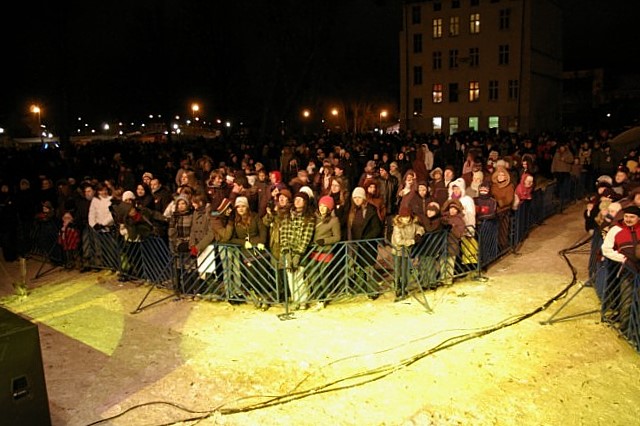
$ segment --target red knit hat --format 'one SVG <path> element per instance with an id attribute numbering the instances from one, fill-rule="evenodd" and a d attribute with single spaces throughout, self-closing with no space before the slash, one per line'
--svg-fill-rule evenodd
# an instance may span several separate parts
<path id="1" fill-rule="evenodd" d="M 328 196 L 324 196 L 322 197 L 321 197 L 318 203 L 318 205 L 325 205 L 329 210 L 333 210 L 335 206 L 335 203 L 332 197 Z"/>

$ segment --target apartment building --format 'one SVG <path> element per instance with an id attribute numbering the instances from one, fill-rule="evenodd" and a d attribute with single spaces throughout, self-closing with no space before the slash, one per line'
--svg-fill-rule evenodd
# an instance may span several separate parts
<path id="1" fill-rule="evenodd" d="M 562 67 L 562 10 L 559 0 L 405 0 L 403 7 L 403 28 L 400 34 L 400 120 L 402 129 L 449 134 L 470 129 L 481 131 L 497 129 L 501 132 L 532 133 L 559 129 L 561 125 Z"/>

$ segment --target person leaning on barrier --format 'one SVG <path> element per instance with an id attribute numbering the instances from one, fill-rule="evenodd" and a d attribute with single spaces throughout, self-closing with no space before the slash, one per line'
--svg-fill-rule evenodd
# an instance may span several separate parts
<path id="1" fill-rule="evenodd" d="M 349 212 L 347 224 L 347 240 L 355 242 L 353 255 L 356 278 L 356 282 L 359 282 L 358 287 L 354 290 L 359 291 L 366 290 L 370 299 L 374 300 L 379 297 L 379 289 L 373 275 L 370 270 L 376 263 L 378 254 L 377 245 L 362 240 L 368 240 L 380 238 L 384 231 L 382 222 L 380 220 L 375 207 L 367 202 L 365 189 L 361 187 L 356 187 L 352 193 L 352 204 Z"/>
<path id="2" fill-rule="evenodd" d="M 294 308 L 308 309 L 309 290 L 308 285 L 303 275 L 302 264 L 305 255 L 309 249 L 311 244 L 315 228 L 315 222 L 314 211 L 310 208 L 309 201 L 309 196 L 304 192 L 299 192 L 294 195 L 293 207 L 283 221 L 280 228 L 280 236 L 281 258 L 283 258 L 286 267 L 289 287 L 292 300 L 294 303 Z"/>
<path id="3" fill-rule="evenodd" d="M 292 197 L 291 192 L 284 188 L 278 191 L 277 202 L 274 204 L 270 203 L 266 208 L 266 213 L 262 218 L 263 223 L 267 227 L 268 231 L 269 249 L 271 253 L 271 264 L 276 269 L 277 291 L 276 300 L 280 301 L 284 301 L 285 297 L 285 267 L 284 260 L 281 256 L 280 237 L 280 231 L 281 225 L 288 215 L 291 207 Z"/>
<path id="4" fill-rule="evenodd" d="M 448 229 L 447 242 L 447 260 L 441 264 L 441 280 L 444 285 L 452 285 L 455 273 L 455 266 L 457 258 L 460 253 L 460 243 L 466 232 L 466 225 L 464 219 L 464 208 L 458 199 L 448 199 L 442 207 L 443 226 Z"/>
<path id="5" fill-rule="evenodd" d="M 640 260 L 636 255 L 636 251 L 640 234 L 640 207 L 632 205 L 623 209 L 623 219 L 613 226 L 607 233 L 601 247 L 602 253 L 605 257 L 621 264 L 621 272 L 616 275 L 620 276 L 622 271 L 623 266 L 627 266 L 636 276 L 640 270 Z M 616 299 L 620 303 L 612 308 L 618 311 L 618 317 L 613 319 L 618 320 L 620 324 L 620 329 L 624 332 L 628 327 L 632 300 L 633 282 L 633 278 L 627 275 L 621 279 L 619 285 L 619 295 Z"/>
<path id="6" fill-rule="evenodd" d="M 396 281 L 395 282 L 395 302 L 403 300 L 408 296 L 407 285 L 410 272 L 409 263 L 411 260 L 411 253 L 412 249 L 421 239 L 425 232 L 417 217 L 414 215 L 409 206 L 402 206 L 398 214 L 393 220 L 393 229 L 391 237 L 392 251 Z"/>
<path id="7" fill-rule="evenodd" d="M 328 196 L 322 196 L 319 201 L 318 210 L 316 213 L 316 219 L 314 237 L 314 241 L 315 246 L 309 256 L 309 262 L 316 265 L 310 268 L 313 273 L 313 277 L 310 277 L 310 282 L 314 285 L 318 286 L 318 291 L 314 292 L 319 300 L 317 308 L 321 309 L 325 307 L 327 302 L 326 300 L 331 290 L 329 286 L 332 281 L 331 273 L 328 270 L 328 265 L 333 259 L 332 246 L 341 240 L 341 236 L 340 223 L 337 217 L 332 213 L 335 205 L 332 197 Z"/>
<path id="8" fill-rule="evenodd" d="M 267 229 L 256 212 L 251 211 L 248 198 L 243 196 L 239 196 L 235 198 L 235 207 L 236 213 L 233 222 L 233 231 L 230 243 L 241 247 L 240 252 L 236 251 L 231 252 L 233 256 L 233 269 L 230 284 L 232 288 L 233 302 L 242 302 L 246 300 L 247 295 L 245 290 L 253 290 L 259 295 L 264 291 L 265 283 L 261 282 L 262 278 L 260 270 L 250 269 L 253 258 L 250 251 L 255 248 L 259 250 L 264 250 L 267 239 Z M 260 305 L 256 306 L 260 308 L 264 307 Z"/>

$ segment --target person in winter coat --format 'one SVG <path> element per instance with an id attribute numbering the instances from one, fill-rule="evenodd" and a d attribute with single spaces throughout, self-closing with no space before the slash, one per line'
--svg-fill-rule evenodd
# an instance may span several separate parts
<path id="1" fill-rule="evenodd" d="M 466 225 L 463 217 L 464 213 L 464 208 L 458 199 L 453 198 L 446 201 L 442 208 L 443 224 L 448 228 L 447 243 L 447 257 L 445 262 L 441 262 L 441 272 L 440 279 L 444 285 L 452 285 L 455 273 L 455 267 L 458 255 L 460 254 L 460 244 L 462 239 L 466 232 Z"/>
<path id="2" fill-rule="evenodd" d="M 80 243 L 81 241 L 80 232 L 75 225 L 73 216 L 71 212 L 65 212 L 62 216 L 62 223 L 58 235 L 57 242 L 61 249 L 64 267 L 70 269 L 75 267 L 79 268 L 80 254 Z"/>
<path id="3" fill-rule="evenodd" d="M 411 256 L 412 249 L 419 241 L 425 231 L 419 222 L 417 217 L 413 215 L 409 206 L 403 206 L 393 221 L 393 228 L 391 240 L 392 246 L 392 253 L 394 261 L 394 267 L 396 280 L 395 285 L 395 301 L 405 300 L 408 295 L 407 285 L 410 274 Z"/>
<path id="4" fill-rule="evenodd" d="M 640 261 L 636 255 L 636 250 L 640 233 L 640 207 L 634 205 L 630 205 L 623 210 L 623 219 L 609 229 L 602 244 L 601 249 L 603 256 L 611 260 L 620 264 L 618 275 L 620 277 L 619 282 L 619 288 L 615 289 L 620 294 L 615 299 L 616 306 L 612 310 L 618 312 L 616 317 L 609 319 L 620 323 L 619 329 L 625 331 L 628 329 L 631 313 L 631 307 L 633 299 L 634 276 L 640 271 Z M 624 273 L 623 269 L 623 265 L 635 274 Z"/>
<path id="5" fill-rule="evenodd" d="M 491 177 L 491 195 L 496 200 L 498 207 L 497 214 L 499 219 L 498 236 L 498 243 L 500 251 L 505 250 L 509 245 L 509 240 L 511 213 L 515 199 L 515 187 L 510 178 L 510 174 L 505 167 L 497 166 Z"/>
<path id="6" fill-rule="evenodd" d="M 310 283 L 317 287 L 313 289 L 314 297 L 319 300 L 317 308 L 325 308 L 328 297 L 331 292 L 330 283 L 334 281 L 331 275 L 331 263 L 334 257 L 332 250 L 334 244 L 341 240 L 341 230 L 339 219 L 333 214 L 334 206 L 334 202 L 332 197 L 328 196 L 324 196 L 319 199 L 316 215 L 316 219 L 314 237 L 313 241 L 315 245 L 309 256 Z"/>
<path id="7" fill-rule="evenodd" d="M 373 267 L 377 260 L 377 243 L 362 241 L 380 238 L 383 232 L 383 226 L 380 220 L 375 207 L 367 203 L 365 189 L 361 187 L 356 187 L 352 193 L 352 205 L 349 213 L 347 227 L 347 240 L 352 241 L 358 241 L 353 252 L 353 265 L 356 276 L 354 291 L 359 292 L 365 291 L 370 299 L 377 299 L 379 292 L 375 273 Z"/>
<path id="8" fill-rule="evenodd" d="M 476 217 L 475 204 L 472 197 L 466 195 L 465 180 L 461 177 L 453 180 L 449 187 L 450 199 L 454 199 L 459 200 L 463 207 L 463 218 L 465 222 L 465 233 L 461 241 L 462 255 L 462 264 L 477 264 L 478 243 L 475 237 Z"/>
<path id="9" fill-rule="evenodd" d="M 294 195 L 293 206 L 281 224 L 280 235 L 281 256 L 284 260 L 286 267 L 290 293 L 294 309 L 307 309 L 309 306 L 310 290 L 303 274 L 303 262 L 310 248 L 315 228 L 315 213 L 310 207 L 308 194 L 304 192 L 299 192 Z"/>
<path id="10" fill-rule="evenodd" d="M 190 249 L 189 243 L 193 218 L 193 209 L 190 198 L 180 194 L 175 201 L 175 210 L 172 214 L 169 220 L 169 226 L 168 230 L 169 244 L 170 248 L 173 253 L 189 253 Z"/>

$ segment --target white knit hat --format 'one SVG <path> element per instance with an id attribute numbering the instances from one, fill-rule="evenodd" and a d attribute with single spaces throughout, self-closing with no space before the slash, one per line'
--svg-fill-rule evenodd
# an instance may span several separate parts
<path id="1" fill-rule="evenodd" d="M 298 190 L 301 192 L 302 192 L 306 193 L 309 197 L 310 199 L 315 197 L 312 189 L 308 186 L 303 186 Z"/>
<path id="2" fill-rule="evenodd" d="M 136 198 L 133 192 L 131 191 L 125 191 L 122 196 L 122 201 L 134 200 Z"/>
<path id="3" fill-rule="evenodd" d="M 359 197 L 365 199 L 366 199 L 366 193 L 364 188 L 360 187 L 355 187 L 352 193 L 352 198 Z"/>
<path id="4" fill-rule="evenodd" d="M 234 206 L 235 204 L 236 208 L 238 205 L 243 205 L 247 207 L 249 207 L 249 203 L 247 197 L 241 196 L 240 196 L 236 198 Z"/>

